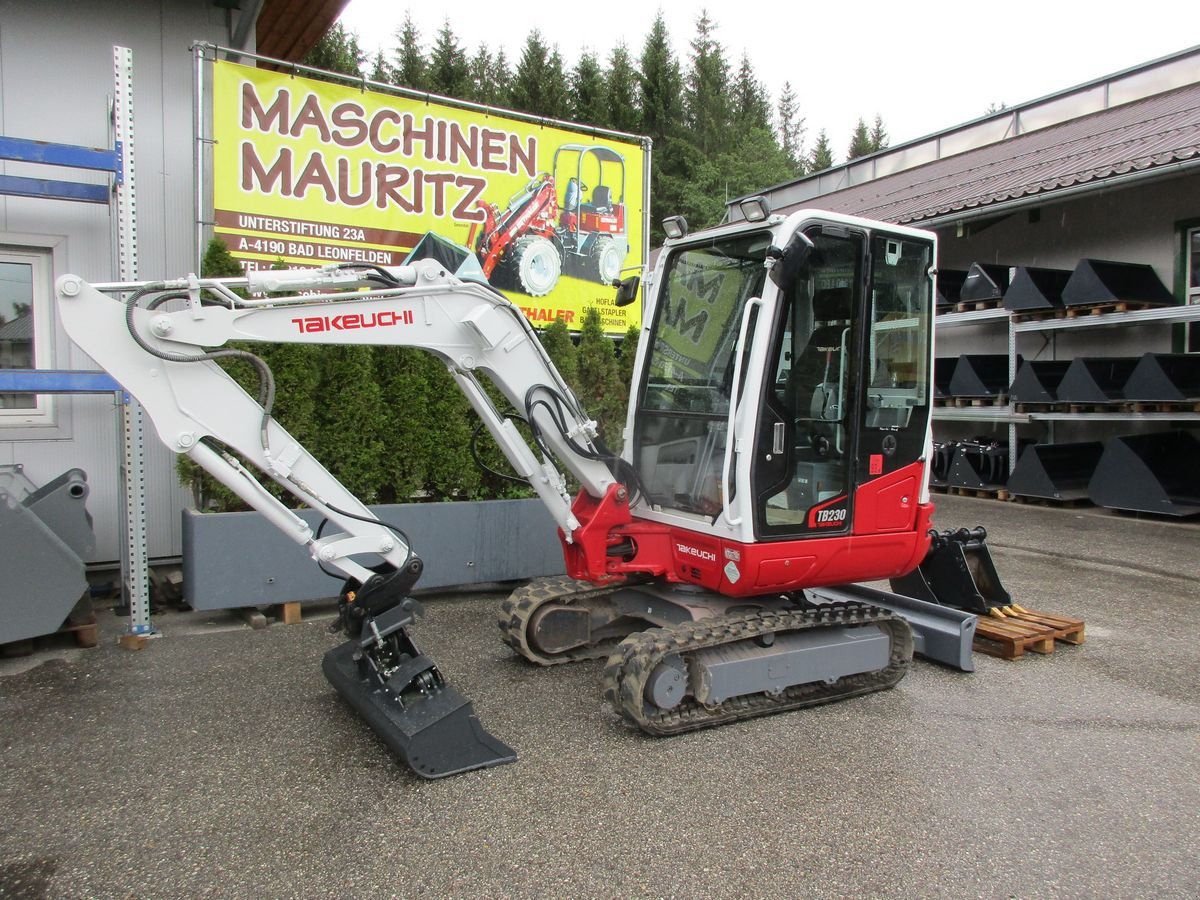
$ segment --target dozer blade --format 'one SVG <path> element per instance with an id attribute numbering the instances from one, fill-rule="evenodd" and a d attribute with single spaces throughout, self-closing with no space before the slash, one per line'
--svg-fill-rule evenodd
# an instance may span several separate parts
<path id="1" fill-rule="evenodd" d="M 433 779 L 516 761 L 516 752 L 486 731 L 474 713 L 472 703 L 447 683 L 431 660 L 419 652 L 404 628 L 414 620 L 416 604 L 409 601 L 366 621 L 361 637 L 349 640 L 325 653 L 322 669 L 335 690 L 363 717 L 371 728 L 418 776 Z"/>

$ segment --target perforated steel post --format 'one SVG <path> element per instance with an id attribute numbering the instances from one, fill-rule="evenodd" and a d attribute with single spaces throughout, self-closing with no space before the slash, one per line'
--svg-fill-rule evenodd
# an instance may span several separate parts
<path id="1" fill-rule="evenodd" d="M 121 496 L 123 543 L 122 554 L 122 582 L 124 598 L 129 608 L 129 634 L 142 636 L 154 633 L 150 618 L 145 489 L 144 418 L 140 404 L 129 395 L 121 406 L 121 433 L 122 449 Z M 138 273 L 136 218 L 136 190 L 134 158 L 133 67 L 132 50 L 114 45 L 114 96 L 112 112 L 112 130 L 120 161 L 115 181 L 115 198 L 118 262 L 118 277 L 124 281 L 136 280 Z"/>

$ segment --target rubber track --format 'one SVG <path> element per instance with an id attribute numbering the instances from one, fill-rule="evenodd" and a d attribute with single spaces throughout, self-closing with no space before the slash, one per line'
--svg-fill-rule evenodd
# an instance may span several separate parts
<path id="1" fill-rule="evenodd" d="M 614 651 L 611 641 L 552 655 L 548 655 L 531 647 L 528 640 L 528 631 L 531 618 L 542 605 L 551 602 L 568 604 L 603 597 L 625 586 L 624 584 L 611 587 L 585 587 L 583 583 L 566 576 L 537 579 L 516 589 L 501 605 L 498 621 L 502 641 L 523 657 L 539 665 L 548 666 L 591 659 L 606 658 Z"/>
<path id="2" fill-rule="evenodd" d="M 650 629 L 627 637 L 610 656 L 603 675 L 604 696 L 622 717 L 652 735 L 671 735 L 778 712 L 835 701 L 892 687 L 905 676 L 913 653 L 912 632 L 904 620 L 887 611 L 862 604 L 847 602 L 823 605 L 814 609 L 753 612 L 741 615 L 712 618 L 665 628 Z M 891 639 L 890 663 L 883 670 L 847 676 L 830 685 L 822 682 L 793 686 L 774 696 L 763 693 L 734 697 L 715 708 L 707 708 L 689 696 L 673 709 L 663 711 L 653 706 L 644 698 L 647 679 L 664 657 L 774 633 L 799 631 L 830 627 L 849 627 L 870 624 L 881 626 Z"/>

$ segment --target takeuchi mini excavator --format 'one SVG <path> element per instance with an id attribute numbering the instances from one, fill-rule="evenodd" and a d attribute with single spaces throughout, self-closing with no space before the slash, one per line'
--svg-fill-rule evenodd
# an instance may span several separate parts
<path id="1" fill-rule="evenodd" d="M 410 596 L 423 567 L 406 534 L 379 520 L 272 417 L 273 381 L 265 364 L 229 341 L 391 345 L 420 348 L 441 359 L 518 474 L 535 490 L 559 528 L 567 576 L 530 582 L 502 603 L 500 637 L 523 657 L 541 666 L 602 657 L 604 696 L 622 718 L 651 734 L 666 735 L 878 691 L 896 685 L 911 664 L 916 624 L 874 599 L 885 595 L 844 586 L 912 573 L 929 549 L 932 506 L 928 497 L 935 243 L 931 233 L 813 210 L 772 216 L 760 200 L 747 220 L 690 235 L 677 220 L 647 283 L 645 336 L 639 345 L 622 451 L 610 452 L 517 307 L 489 285 L 459 279 L 433 258 L 390 270 L 359 265 L 252 273 L 245 279 L 184 278 L 150 283 L 93 285 L 69 274 L 56 282 L 60 316 L 71 338 L 140 401 L 164 443 L 195 461 L 328 568 L 345 576 L 338 617 L 347 640 L 327 653 L 323 671 L 337 690 L 418 774 L 433 778 L 513 760 L 513 750 L 484 730 L 472 707 L 414 642 L 410 629 L 421 608 Z M 259 484 L 252 466 L 328 520 L 316 532 Z M 249 360 L 261 373 L 258 397 L 245 392 L 217 363 L 230 355 Z M 492 382 L 516 412 L 497 410 L 482 386 Z M 635 299 L 639 280 L 630 277 L 618 289 L 619 304 Z M 581 485 L 571 498 L 561 466 Z M 515 427 L 518 417 L 528 423 L 531 443 Z"/>

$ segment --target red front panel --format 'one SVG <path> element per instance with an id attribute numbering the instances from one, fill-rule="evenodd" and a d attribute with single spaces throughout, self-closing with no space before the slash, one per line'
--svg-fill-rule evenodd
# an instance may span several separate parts
<path id="1" fill-rule="evenodd" d="M 581 495 L 575 505 L 576 516 L 584 523 L 573 544 L 564 544 L 568 575 L 585 580 L 604 581 L 647 573 L 674 582 L 695 584 L 728 596 L 744 597 L 825 585 L 888 579 L 910 572 L 927 553 L 933 505 L 919 503 L 918 493 L 923 464 L 916 463 L 863 484 L 855 493 L 852 532 L 746 544 L 671 526 L 645 521 L 628 521 L 626 509 L 613 493 L 599 502 Z M 622 555 L 610 555 L 608 549 L 616 547 L 628 548 Z"/>

